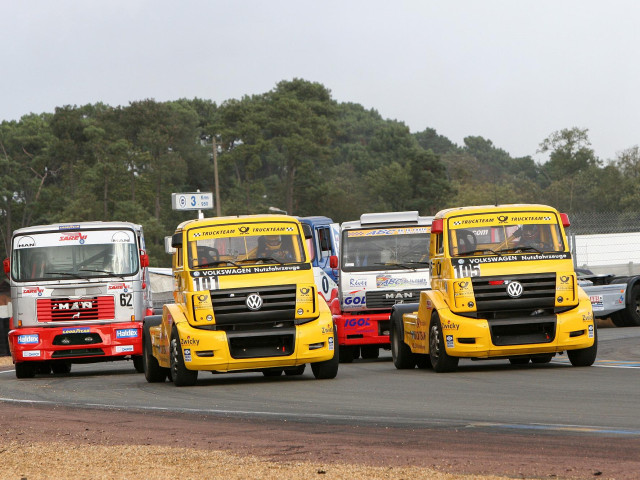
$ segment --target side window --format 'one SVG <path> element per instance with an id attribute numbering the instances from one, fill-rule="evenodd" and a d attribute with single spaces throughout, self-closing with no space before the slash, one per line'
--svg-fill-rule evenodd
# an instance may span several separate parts
<path id="1" fill-rule="evenodd" d="M 183 252 L 182 247 L 178 247 L 177 249 L 176 247 L 176 252 L 174 257 L 176 260 L 176 267 L 182 267 L 183 263 Z"/>
<path id="2" fill-rule="evenodd" d="M 436 254 L 440 255 L 444 254 L 444 249 L 443 234 L 441 233 L 436 235 L 435 247 L 436 249 Z"/>

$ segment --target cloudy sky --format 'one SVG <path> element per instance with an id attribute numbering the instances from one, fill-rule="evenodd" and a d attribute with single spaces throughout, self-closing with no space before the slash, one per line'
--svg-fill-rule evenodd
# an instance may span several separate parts
<path id="1" fill-rule="evenodd" d="M 300 78 L 324 84 L 337 101 L 358 103 L 377 110 L 383 117 L 403 122 L 414 132 L 430 127 L 460 145 L 466 135 L 483 136 L 514 156 L 530 155 L 542 162 L 544 157 L 535 153 L 540 143 L 554 131 L 572 127 L 587 128 L 596 155 L 604 160 L 615 159 L 616 153 L 640 143 L 640 2 L 633 0 L 466 0 L 321 0 L 178 0 L 0 0 L 0 120 L 16 120 L 28 113 L 53 112 L 56 106 L 102 102 L 114 106 L 151 97 L 159 101 L 199 97 L 220 103 L 227 99 L 268 92 L 280 81 Z"/>

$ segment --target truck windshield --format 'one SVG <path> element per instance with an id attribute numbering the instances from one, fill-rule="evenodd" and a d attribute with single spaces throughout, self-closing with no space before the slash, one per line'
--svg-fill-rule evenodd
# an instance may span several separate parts
<path id="1" fill-rule="evenodd" d="M 134 232 L 125 230 L 93 230 L 87 231 L 36 233 L 14 237 L 11 273 L 15 281 L 69 280 L 74 278 L 119 277 L 135 274 L 138 270 L 139 264 Z"/>
<path id="2" fill-rule="evenodd" d="M 417 226 L 415 227 L 402 227 L 375 229 L 350 229 L 345 231 L 343 235 L 342 252 L 342 270 L 347 271 L 380 271 L 427 268 L 429 264 L 429 250 L 430 226 Z"/>
<path id="3" fill-rule="evenodd" d="M 188 255 L 189 268 L 193 269 L 214 268 L 224 268 L 245 266 L 253 264 L 274 264 L 297 263 L 305 262 L 305 254 L 300 235 L 296 232 L 287 234 L 269 235 L 221 236 L 215 238 L 208 238 L 194 237 L 198 240 L 189 242 Z"/>
<path id="4" fill-rule="evenodd" d="M 565 248 L 558 223 L 553 223 L 555 216 L 547 212 L 535 212 L 535 215 L 531 215 L 527 212 L 528 217 L 539 217 L 544 219 L 544 223 L 511 223 L 503 220 L 503 224 L 493 225 L 474 226 L 471 218 L 465 217 L 464 223 L 455 217 L 449 219 L 449 250 L 452 256 L 474 256 L 497 255 L 520 253 L 540 253 L 563 252 Z M 482 225 L 483 219 L 479 219 L 478 225 Z"/>

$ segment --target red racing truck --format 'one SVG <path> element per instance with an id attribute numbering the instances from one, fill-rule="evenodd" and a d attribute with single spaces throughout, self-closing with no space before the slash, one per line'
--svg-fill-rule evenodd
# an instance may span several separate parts
<path id="1" fill-rule="evenodd" d="M 418 302 L 420 291 L 430 288 L 429 264 L 429 246 L 432 217 L 419 216 L 417 211 L 403 212 L 369 213 L 362 215 L 359 221 L 341 223 L 340 262 L 336 256 L 331 257 L 331 268 L 339 268 L 338 297 L 330 299 L 330 305 L 337 328 L 341 362 L 348 363 L 359 357 L 366 358 L 378 358 L 380 348 L 390 348 L 389 338 L 390 316 L 393 305 Z"/>
<path id="2" fill-rule="evenodd" d="M 4 260 L 4 269 L 10 280 L 13 316 L 10 320 L 9 345 L 17 378 L 31 378 L 37 373 L 69 373 L 72 363 L 86 363 L 117 360 L 132 360 L 136 370 L 142 373 L 142 319 L 153 312 L 148 275 L 148 262 L 141 225 L 125 222 L 84 222 L 71 224 L 57 224 L 27 227 L 14 231 L 11 242 L 11 257 Z"/>

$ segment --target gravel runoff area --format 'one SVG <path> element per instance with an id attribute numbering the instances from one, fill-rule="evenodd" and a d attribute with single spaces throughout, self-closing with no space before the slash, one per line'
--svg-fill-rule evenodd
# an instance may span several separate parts
<path id="1" fill-rule="evenodd" d="M 601 438 L 582 436 L 496 434 L 489 432 L 448 429 L 435 430 L 363 427 L 176 414 L 139 413 L 121 410 L 76 409 L 0 402 L 0 480 L 79 479 L 182 479 L 222 478 L 226 480 L 245 479 L 404 479 L 468 480 L 477 479 L 635 479 L 640 471 L 640 442 L 636 439 Z M 0 370 L 11 369 L 11 358 L 0 356 Z"/>

